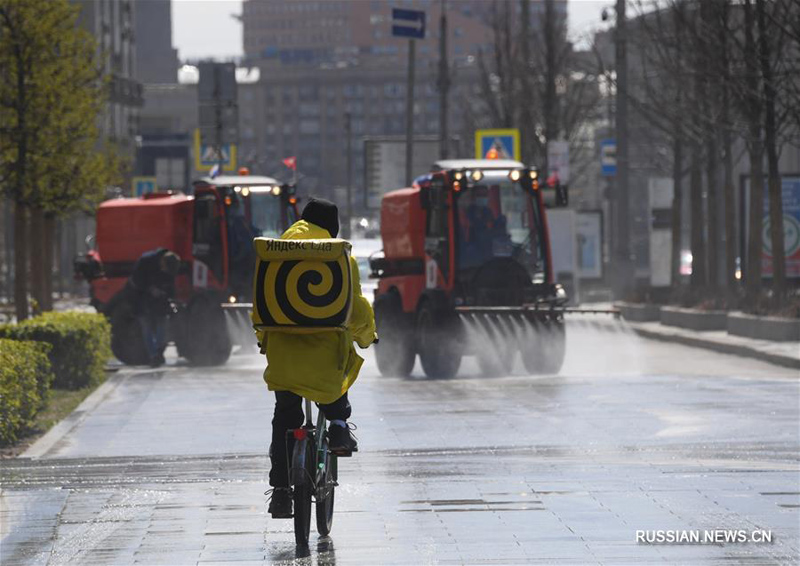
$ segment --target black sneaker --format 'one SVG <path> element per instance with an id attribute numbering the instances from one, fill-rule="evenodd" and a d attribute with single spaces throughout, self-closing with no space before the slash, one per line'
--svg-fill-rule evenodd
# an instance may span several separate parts
<path id="1" fill-rule="evenodd" d="M 356 428 L 351 423 L 347 423 L 347 427 L 343 427 L 338 425 L 332 424 L 328 431 L 329 450 L 338 456 L 343 457 L 347 457 L 358 451 L 358 446 L 356 438 L 351 432 L 351 428 Z"/>
<path id="2" fill-rule="evenodd" d="M 293 502 L 291 489 L 287 488 L 273 488 L 271 496 L 268 511 L 274 519 L 287 518 L 292 518 L 292 510 Z"/>

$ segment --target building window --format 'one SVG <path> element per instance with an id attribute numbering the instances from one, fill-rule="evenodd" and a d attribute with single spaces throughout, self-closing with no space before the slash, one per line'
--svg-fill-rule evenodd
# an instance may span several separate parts
<path id="1" fill-rule="evenodd" d="M 299 132 L 302 134 L 318 134 L 320 131 L 320 124 L 318 120 L 309 120 L 305 119 L 300 121 L 299 128 Z"/>
<path id="2" fill-rule="evenodd" d="M 388 97 L 396 97 L 402 95 L 402 86 L 398 83 L 388 83 L 384 85 L 384 95 Z"/>

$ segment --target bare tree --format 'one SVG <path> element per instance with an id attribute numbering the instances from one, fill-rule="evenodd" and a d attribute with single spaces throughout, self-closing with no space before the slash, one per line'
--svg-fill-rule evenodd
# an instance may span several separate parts
<path id="1" fill-rule="evenodd" d="M 756 5 L 759 35 L 760 66 L 763 89 L 764 117 L 764 142 L 767 156 L 769 208 L 769 227 L 771 246 L 773 285 L 774 296 L 778 305 L 782 303 L 786 286 L 785 251 L 783 229 L 783 209 L 781 183 L 778 161 L 776 114 L 776 81 L 774 69 L 774 58 L 771 54 L 773 47 L 768 37 L 766 8 L 764 0 L 756 0 Z M 779 27 L 774 44 L 778 51 L 783 43 L 783 32 Z M 776 2 L 773 7 L 779 11 L 783 2 Z"/>
<path id="2" fill-rule="evenodd" d="M 494 40 L 491 52 L 481 52 L 478 58 L 481 107 L 485 109 L 483 117 L 473 112 L 464 121 L 479 127 L 519 127 L 522 135 L 522 156 L 525 161 L 535 163 L 547 170 L 547 142 L 562 139 L 570 143 L 571 159 L 580 163 L 582 153 L 587 151 L 579 141 L 587 118 L 595 113 L 600 99 L 596 73 L 581 66 L 566 36 L 566 18 L 555 9 L 554 0 L 546 0 L 542 17 L 533 26 L 530 14 L 530 0 L 517 2 L 494 1 L 491 22 Z M 571 180 L 579 179 L 583 173 L 581 168 L 571 170 Z M 519 7 L 519 17 L 513 12 Z"/>
<path id="3" fill-rule="evenodd" d="M 744 0 L 743 13 L 744 48 L 742 54 L 745 82 L 746 86 L 735 90 L 739 95 L 740 109 L 747 123 L 747 142 L 750 160 L 750 185 L 746 274 L 745 281 L 748 300 L 752 303 L 756 302 L 761 292 L 762 269 L 761 256 L 763 247 L 762 234 L 762 222 L 764 206 L 763 191 L 763 150 L 762 127 L 763 105 L 759 93 L 761 82 L 758 70 L 759 60 L 755 38 L 755 16 L 751 0 Z"/>
<path id="4" fill-rule="evenodd" d="M 682 225 L 684 162 L 684 149 L 689 148 L 690 245 L 692 253 L 692 286 L 700 290 L 704 290 L 708 282 L 706 242 L 704 235 L 707 224 L 703 196 L 703 170 L 704 166 L 711 183 L 716 183 L 716 166 L 705 158 L 710 148 L 714 151 L 715 136 L 712 103 L 706 95 L 711 81 L 706 72 L 709 62 L 705 51 L 699 44 L 699 23 L 695 17 L 696 7 L 683 0 L 672 0 L 652 11 L 646 10 L 641 4 L 630 34 L 639 71 L 629 87 L 628 98 L 635 114 L 653 127 L 667 142 L 672 149 L 672 175 L 674 191 L 672 211 L 672 281 L 679 282 Z"/>

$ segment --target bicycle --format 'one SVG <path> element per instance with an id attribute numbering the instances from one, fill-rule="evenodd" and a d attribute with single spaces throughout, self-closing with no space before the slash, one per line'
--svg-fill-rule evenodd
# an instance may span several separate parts
<path id="1" fill-rule="evenodd" d="M 326 419 L 322 411 L 318 411 L 316 427 L 312 422 L 312 402 L 304 398 L 306 423 L 302 427 L 288 431 L 294 438 L 295 442 L 289 472 L 290 483 L 293 491 L 295 540 L 298 546 L 307 546 L 310 533 L 312 496 L 315 500 L 317 532 L 322 536 L 327 536 L 331 531 L 334 507 L 334 492 L 338 479 L 337 456 L 328 450 L 328 437 Z"/>
<path id="2" fill-rule="evenodd" d="M 328 449 L 328 436 L 327 421 L 322 411 L 318 410 L 317 423 L 314 427 L 312 420 L 312 402 L 304 397 L 305 417 L 305 424 L 300 428 L 287 431 L 295 440 L 292 456 L 289 466 L 289 478 L 293 496 L 295 541 L 298 546 L 307 546 L 310 533 L 312 496 L 315 504 L 317 532 L 322 536 L 327 536 L 332 528 L 335 494 L 335 489 L 338 485 L 338 456 Z M 379 340 L 377 335 L 371 344 L 378 344 Z"/>

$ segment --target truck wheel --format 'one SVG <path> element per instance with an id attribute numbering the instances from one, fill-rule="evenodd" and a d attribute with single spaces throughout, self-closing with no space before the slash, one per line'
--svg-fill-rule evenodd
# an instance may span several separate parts
<path id="1" fill-rule="evenodd" d="M 127 303 L 121 302 L 114 307 L 110 315 L 110 320 L 112 333 L 111 338 L 111 348 L 114 355 L 123 363 L 129 365 L 143 365 L 149 362 L 140 325 L 131 308 Z"/>
<path id="2" fill-rule="evenodd" d="M 175 341 L 180 344 L 179 353 L 187 359 L 192 365 L 203 366 L 223 365 L 230 357 L 232 346 L 224 314 L 218 300 L 213 297 L 205 296 L 198 296 L 190 302 L 186 310 L 182 315 L 183 319 L 182 324 L 178 325 L 181 336 Z"/>
<path id="3" fill-rule="evenodd" d="M 476 346 L 476 358 L 482 373 L 487 376 L 502 376 L 511 374 L 513 369 L 516 356 L 516 344 L 510 344 L 504 339 L 495 340 L 489 341 L 484 344 Z"/>
<path id="4" fill-rule="evenodd" d="M 523 342 L 520 347 L 521 355 L 524 367 L 531 374 L 557 374 L 562 367 L 565 355 L 566 343 L 565 329 L 563 321 L 539 321 L 534 324 L 533 329 L 524 334 Z"/>
<path id="5" fill-rule="evenodd" d="M 422 366 L 426 376 L 434 378 L 450 378 L 456 375 L 460 366 L 462 354 L 459 342 L 460 331 L 457 317 L 435 310 L 429 302 L 421 307 L 417 317 L 417 329 L 418 349 Z"/>
<path id="6" fill-rule="evenodd" d="M 413 331 L 407 317 L 403 312 L 400 297 L 395 293 L 380 295 L 376 300 L 374 305 L 376 324 L 380 342 L 375 345 L 376 359 L 379 371 L 383 376 L 394 377 L 406 377 L 411 374 L 415 363 L 416 354 L 413 341 Z"/>

